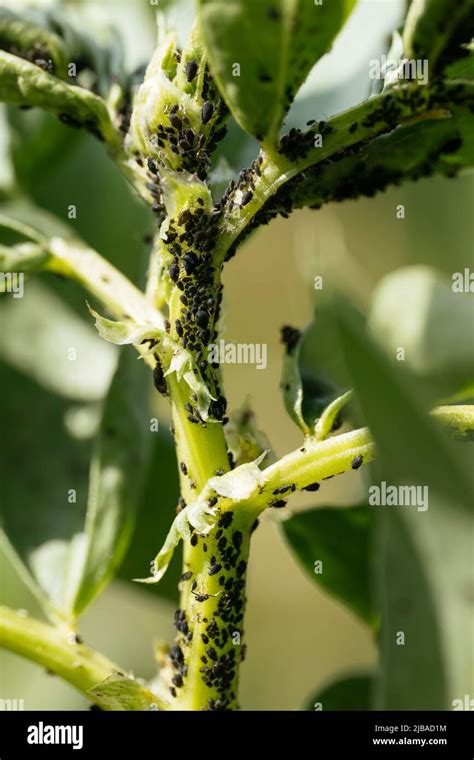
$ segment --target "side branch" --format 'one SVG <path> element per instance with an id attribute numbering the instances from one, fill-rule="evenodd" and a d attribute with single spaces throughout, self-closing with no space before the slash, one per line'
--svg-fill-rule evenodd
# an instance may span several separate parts
<path id="1" fill-rule="evenodd" d="M 327 122 L 316 122 L 304 133 L 294 130 L 282 138 L 278 150 L 264 149 L 257 160 L 242 174 L 238 184 L 230 187 L 220 203 L 220 210 L 222 215 L 221 230 L 217 243 L 218 258 L 222 261 L 230 258 L 241 235 L 251 229 L 256 216 L 277 192 L 294 178 L 330 159 L 343 158 L 379 136 L 393 132 L 396 128 L 423 120 L 433 123 L 442 120 L 449 120 L 452 116 L 450 109 L 451 104 L 472 105 L 474 95 L 472 86 L 466 82 L 453 81 L 448 83 L 440 83 L 432 88 L 415 86 L 411 84 L 397 87 L 335 116 Z"/>
<path id="2" fill-rule="evenodd" d="M 121 669 L 103 655 L 77 642 L 75 634 L 20 614 L 6 607 L 0 607 L 0 647 L 32 661 L 65 680 L 81 692 L 90 700 L 101 706 L 101 699 L 88 691 Z"/>

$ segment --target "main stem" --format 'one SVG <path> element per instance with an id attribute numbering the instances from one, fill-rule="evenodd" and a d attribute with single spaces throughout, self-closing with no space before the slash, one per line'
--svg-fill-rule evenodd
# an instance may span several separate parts
<path id="1" fill-rule="evenodd" d="M 170 688 L 172 696 L 172 709 L 191 710 L 229 710 L 238 708 L 238 687 L 239 667 L 245 653 L 243 642 L 243 626 L 245 602 L 246 575 L 251 531 L 255 518 L 250 510 L 223 511 L 216 528 L 210 535 L 203 537 L 194 532 L 190 544 L 186 549 L 184 561 L 184 579 L 181 584 L 181 605 L 174 618 L 179 631 L 176 643 L 171 652 L 171 661 L 174 673 Z"/>
<path id="2" fill-rule="evenodd" d="M 183 574 L 180 586 L 180 606 L 175 613 L 175 622 L 178 632 L 175 644 L 169 654 L 170 667 L 163 670 L 169 697 L 169 708 L 175 710 L 228 710 L 238 708 L 238 685 L 239 667 L 244 655 L 243 638 L 246 574 L 251 532 L 255 519 L 254 511 L 250 507 L 232 508 L 222 507 L 217 525 L 208 535 L 203 536 L 193 531 L 189 541 L 184 541 Z M 189 390 L 175 379 L 171 379 L 169 386 L 177 453 L 180 467 L 182 497 L 189 503 L 195 500 L 209 478 L 229 470 L 229 463 L 222 425 L 217 423 L 196 424 L 189 421 L 185 406 L 189 398 Z"/>

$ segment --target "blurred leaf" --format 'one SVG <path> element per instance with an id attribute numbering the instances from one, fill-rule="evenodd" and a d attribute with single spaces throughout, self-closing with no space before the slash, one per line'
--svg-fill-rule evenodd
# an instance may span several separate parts
<path id="1" fill-rule="evenodd" d="M 429 399 L 416 397 L 418 388 L 408 373 L 401 370 L 400 363 L 390 363 L 364 332 L 361 317 L 339 301 L 336 315 L 340 329 L 342 351 L 357 392 L 366 421 L 378 447 L 378 457 L 384 469 L 399 484 L 415 483 L 425 485 L 431 490 L 471 511 L 474 500 L 474 473 L 468 464 L 462 444 L 456 444 L 430 417 L 426 408 L 430 403 Z"/>
<path id="2" fill-rule="evenodd" d="M 461 47 L 460 54 L 460 58 L 455 61 L 446 68 L 444 74 L 447 78 L 452 79 L 474 80 L 474 43 L 472 42 Z"/>
<path id="3" fill-rule="evenodd" d="M 13 162 L 16 179 L 20 186 L 27 192 L 33 191 L 35 184 L 44 180 L 77 146 L 78 142 L 84 138 L 84 133 L 80 130 L 73 130 L 66 126 L 53 115 L 35 109 L 24 111 L 12 106 L 8 111 L 11 136 L 11 155 Z"/>
<path id="4" fill-rule="evenodd" d="M 474 32 L 474 5 L 472 0 L 457 0 L 454 4 L 446 0 L 413 0 L 408 13 L 403 34 L 405 52 L 408 59 L 428 59 L 430 64 L 430 75 L 444 64 L 458 57 L 460 44 L 470 42 Z"/>
<path id="5" fill-rule="evenodd" d="M 71 543 L 81 533 L 85 517 L 90 446 L 88 442 L 74 436 L 65 429 L 65 417 L 71 403 L 53 396 L 13 369 L 0 362 L 0 381 L 3 395 L 2 418 L 6 430 L 10 431 L 8 446 L 3 447 L 0 459 L 1 501 L 2 543 L 7 542 L 8 554 L 14 553 L 17 567 L 43 604 L 48 599 L 57 612 L 63 607 L 66 588 L 69 582 L 68 571 Z M 67 500 L 74 497 L 71 488 L 75 490 L 76 502 Z"/>
<path id="6" fill-rule="evenodd" d="M 72 401 L 81 402 L 100 401 L 105 394 L 115 367 L 117 349 L 99 338 L 91 323 L 85 324 L 73 310 L 40 281 L 26 281 L 24 288 L 24 298 L 18 299 L 8 296 L 0 298 L 0 315 L 2 322 L 2 334 L 0 342 L 0 358 L 22 373 L 31 377 L 45 389 Z M 69 360 L 71 347 L 75 352 L 75 360 Z M 29 403 L 30 398 L 25 398 L 25 403 Z"/>
<path id="7" fill-rule="evenodd" d="M 290 545 L 310 577 L 327 592 L 341 601 L 373 628 L 377 619 L 372 598 L 371 570 L 373 569 L 373 517 L 370 509 L 365 506 L 342 508 L 318 508 L 298 513 L 282 523 L 283 532 Z M 321 572 L 317 572 L 316 562 L 322 562 Z"/>
<path id="8" fill-rule="evenodd" d="M 401 347 L 404 351 L 404 363 L 417 375 L 430 381 L 442 396 L 453 396 L 462 388 L 474 382 L 474 306 L 470 293 L 453 293 L 453 283 L 433 269 L 423 266 L 414 266 L 399 269 L 383 278 L 374 291 L 369 319 L 369 328 L 373 336 L 389 356 L 395 357 Z"/>
<path id="9" fill-rule="evenodd" d="M 374 709 L 387 710 L 437 710 L 448 709 L 445 656 L 438 611 L 440 603 L 423 563 L 423 557 L 413 537 L 414 516 L 398 512 L 396 507 L 381 507 L 377 517 L 376 537 L 379 572 L 374 576 L 377 601 L 381 616 L 381 628 L 379 638 L 380 661 L 375 684 Z M 404 637 L 401 644 L 400 636 Z M 462 645 L 457 641 L 456 646 Z"/>
<path id="10" fill-rule="evenodd" d="M 148 244 L 144 242 L 144 236 L 152 231 L 152 214 L 133 191 L 119 170 L 96 140 L 85 134 L 82 139 L 74 143 L 74 150 L 69 150 L 53 170 L 43 175 L 35 173 L 35 165 L 31 165 L 31 180 L 29 184 L 32 201 L 48 211 L 77 237 L 85 241 L 135 282 L 142 276 Z M 85 298 L 82 289 L 54 280 L 56 289 L 90 322 L 90 316 L 84 308 Z M 76 218 L 70 218 L 69 209 L 74 206 Z M 28 125 L 28 135 L 34 129 L 32 125 Z M 65 233 L 55 232 L 62 237 L 68 237 Z M 74 131 L 69 128 L 69 133 L 74 139 Z"/>
<path id="11" fill-rule="evenodd" d="M 199 5 L 201 22 L 213 72 L 222 93 L 235 118 L 244 129 L 261 141 L 266 137 L 276 139 L 284 115 L 311 68 L 328 50 L 353 7 L 355 0 L 335 0 L 321 4 L 306 1 L 254 0 L 251 10 L 245 0 L 200 0 Z M 255 45 L 255 29 L 259 30 L 258 45 Z M 241 68 L 236 75 L 236 63 Z M 252 57 L 248 56 L 248 50 L 252 50 Z"/>
<path id="12" fill-rule="evenodd" d="M 156 553 L 156 548 L 164 543 L 170 527 L 176 515 L 176 507 L 179 495 L 179 483 L 176 457 L 172 436 L 161 433 L 156 433 L 142 500 L 138 512 L 137 519 L 131 543 L 123 563 L 120 568 L 119 577 L 131 583 L 134 578 L 143 577 L 149 569 L 150 560 Z M 159 596 L 163 596 L 175 602 L 179 599 L 178 584 L 181 573 L 181 562 L 175 558 L 159 584 L 143 584 L 140 588 Z M 137 584 L 133 581 L 133 588 L 137 590 Z"/>
<path id="13" fill-rule="evenodd" d="M 370 697 L 373 686 L 373 676 L 368 675 L 366 676 L 361 675 L 359 676 L 349 677 L 335 682 L 316 692 L 306 701 L 304 709 L 311 711 L 322 709 L 324 711 L 367 711 L 371 709 Z"/>
<path id="14" fill-rule="evenodd" d="M 95 442 L 90 472 L 88 502 L 85 528 L 84 545 L 77 560 L 79 566 L 75 568 L 77 584 L 71 597 L 70 607 L 75 615 L 79 615 L 90 602 L 116 573 L 130 542 L 137 509 L 141 499 L 151 434 L 147 417 L 149 378 L 149 371 L 137 358 L 133 349 L 122 349 L 117 369 L 105 402 L 99 434 Z"/>
<path id="15" fill-rule="evenodd" d="M 100 700 L 101 704 L 101 709 L 112 711 L 134 711 L 157 710 L 160 703 L 160 698 L 148 689 L 148 688 L 137 681 L 122 674 L 119 674 L 108 677 L 106 680 L 90 689 L 89 693 Z"/>
<path id="16" fill-rule="evenodd" d="M 0 461 L 0 469 L 2 484 L 2 523 L 10 555 L 14 552 L 22 565 L 19 569 L 46 608 L 51 608 L 56 615 L 69 617 L 81 611 L 112 575 L 126 550 L 133 526 L 133 517 L 143 479 L 146 417 L 142 411 L 147 398 L 143 386 L 146 370 L 131 352 L 122 358 L 103 412 L 100 435 L 93 453 L 90 484 L 88 490 L 88 472 L 92 447 L 68 421 L 66 402 L 53 397 L 10 369 L 1 365 L 1 378 L 8 402 L 3 412 L 8 427 L 15 431 Z M 61 456 L 56 456 L 60 446 Z"/>
<path id="17" fill-rule="evenodd" d="M 389 363 L 364 334 L 358 317 L 339 302 L 338 310 L 343 350 L 365 417 L 378 447 L 374 483 L 421 484 L 429 496 L 423 508 L 415 505 L 402 511 L 385 507 L 378 508 L 377 538 L 380 572 L 378 576 L 378 595 L 382 616 L 380 644 L 382 661 L 377 694 L 377 707 L 381 709 L 448 709 L 447 672 L 452 690 L 450 697 L 459 696 L 458 690 L 466 687 L 473 664 L 469 641 L 469 625 L 465 623 L 472 611 L 472 601 L 468 589 L 472 579 L 472 545 L 474 491 L 472 465 L 469 456 L 469 444 L 452 442 L 423 409 L 427 399 L 417 395 L 417 387 L 407 373 Z M 397 635 L 405 634 L 404 646 L 397 642 Z"/>

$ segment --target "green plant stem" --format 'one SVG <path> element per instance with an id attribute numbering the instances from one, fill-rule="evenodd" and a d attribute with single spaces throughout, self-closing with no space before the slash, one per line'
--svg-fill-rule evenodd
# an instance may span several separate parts
<path id="1" fill-rule="evenodd" d="M 72 241 L 66 241 L 61 238 L 52 238 L 47 245 L 52 257 L 45 268 L 56 273 L 73 279 L 99 300 L 102 305 L 114 316 L 119 320 L 131 319 L 140 324 L 150 324 L 164 329 L 164 319 L 161 313 L 153 307 L 142 292 L 132 284 L 130 280 L 95 251 Z"/>
<path id="2" fill-rule="evenodd" d="M 361 428 L 350 432 L 334 436 L 322 441 L 308 438 L 301 447 L 286 455 L 262 472 L 262 485 L 259 490 L 259 494 L 251 499 L 258 511 L 262 511 L 272 500 L 275 489 L 294 484 L 298 491 L 313 483 L 351 470 L 354 459 L 360 456 L 365 465 L 374 459 L 376 454 L 375 446 L 368 428 Z M 447 431 L 464 440 L 471 440 L 474 436 L 474 405 L 463 406 L 441 406 L 433 410 L 432 415 L 434 419 L 438 420 Z"/>
<path id="3" fill-rule="evenodd" d="M 244 207 L 234 205 L 232 210 L 226 211 L 221 233 L 217 243 L 217 258 L 222 261 L 230 247 L 238 238 L 269 199 L 284 185 L 299 174 L 331 157 L 366 141 L 392 131 L 396 126 L 393 121 L 384 119 L 384 103 L 395 102 L 399 110 L 399 126 L 416 119 L 443 119 L 450 118 L 450 112 L 444 108 L 449 103 L 450 93 L 455 94 L 456 82 L 445 83 L 445 93 L 435 102 L 430 89 L 404 85 L 366 101 L 335 116 L 327 122 L 332 131 L 323 138 L 323 146 L 310 149 L 304 157 L 292 162 L 270 145 L 263 146 L 263 162 L 260 168 L 260 175 L 256 177 L 252 200 Z M 352 124 L 357 124 L 357 128 L 354 132 L 349 131 Z M 312 130 L 316 136 L 318 124 Z M 417 98 L 410 97 L 416 90 Z"/>
<path id="4" fill-rule="evenodd" d="M 222 424 L 211 422 L 204 424 L 196 424 L 189 421 L 185 405 L 189 400 L 190 391 L 188 386 L 183 382 L 179 382 L 174 374 L 169 380 L 169 387 L 171 398 L 173 423 L 178 458 L 180 463 L 184 463 L 187 471 L 186 476 L 180 469 L 182 494 L 187 501 L 196 500 L 197 495 L 204 487 L 208 479 L 213 476 L 219 471 L 225 472 L 229 470 L 229 463 Z"/>
<path id="5" fill-rule="evenodd" d="M 474 405 L 447 405 L 436 408 L 433 412 L 434 418 L 440 421 L 451 432 L 458 438 L 465 440 L 474 440 Z"/>
<path id="6" fill-rule="evenodd" d="M 357 457 L 362 456 L 364 464 L 372 461 L 375 456 L 375 447 L 368 428 L 361 428 L 320 441 L 308 438 L 300 448 L 286 455 L 262 472 L 262 479 L 264 484 L 254 502 L 258 506 L 260 511 L 268 505 L 268 501 L 275 498 L 272 494 L 273 490 L 288 485 L 295 486 L 297 490 L 301 490 L 311 484 L 351 470 L 352 461 Z"/>
<path id="7" fill-rule="evenodd" d="M 2 50 L 0 54 L 0 86 L 2 93 L 2 101 L 11 104 L 36 106 L 60 115 L 67 116 L 79 125 L 90 122 L 105 143 L 112 156 L 117 157 L 122 151 L 123 136 L 117 128 L 104 100 L 98 96 L 84 88 L 69 84 L 48 73 L 26 60 Z"/>
<path id="8" fill-rule="evenodd" d="M 184 673 L 182 685 L 170 685 L 172 695 L 170 709 L 187 710 L 220 710 L 238 709 L 239 666 L 246 652 L 243 646 L 246 575 L 251 533 L 255 518 L 250 508 L 239 508 L 222 512 L 218 527 L 208 536 L 195 536 L 196 546 L 188 546 L 183 569 L 192 576 L 181 582 L 182 594 L 181 609 L 184 613 L 187 628 L 178 635 L 176 642 L 180 659 L 172 658 L 174 675 Z"/>
<path id="9" fill-rule="evenodd" d="M 99 698 L 89 693 L 90 689 L 121 669 L 103 655 L 82 644 L 71 643 L 70 634 L 67 629 L 52 626 L 2 606 L 0 610 L 0 646 L 16 654 L 29 659 L 68 682 L 100 707 L 107 709 Z"/>

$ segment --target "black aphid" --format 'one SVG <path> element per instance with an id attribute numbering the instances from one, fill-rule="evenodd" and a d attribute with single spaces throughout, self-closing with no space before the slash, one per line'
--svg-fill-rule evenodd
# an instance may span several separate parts
<path id="1" fill-rule="evenodd" d="M 183 267 L 185 271 L 188 276 L 192 274 L 196 268 L 198 261 L 198 257 L 194 252 L 190 251 L 184 255 L 183 260 Z"/>
<path id="2" fill-rule="evenodd" d="M 320 487 L 320 484 L 317 482 L 316 482 L 309 484 L 301 490 L 311 492 L 318 491 Z"/>
<path id="3" fill-rule="evenodd" d="M 352 470 L 356 470 L 360 468 L 363 462 L 363 457 L 362 455 L 358 455 L 352 460 L 351 465 Z"/>
<path id="4" fill-rule="evenodd" d="M 147 159 L 147 163 L 148 169 L 151 173 L 156 175 L 158 171 L 155 161 L 150 157 Z"/>
<path id="5" fill-rule="evenodd" d="M 175 260 L 170 266 L 168 269 L 168 273 L 171 280 L 176 283 L 178 281 L 179 277 L 179 266 L 178 264 Z"/>
<path id="6" fill-rule="evenodd" d="M 207 312 L 203 310 L 199 309 L 196 314 L 195 317 L 196 322 L 202 329 L 206 328 L 209 322 L 209 316 Z"/>
<path id="7" fill-rule="evenodd" d="M 153 381 L 156 389 L 159 393 L 163 395 L 167 395 L 167 385 L 163 369 L 159 361 L 157 361 L 156 365 L 153 371 Z"/>
<path id="8" fill-rule="evenodd" d="M 170 124 L 176 129 L 180 131 L 182 128 L 182 122 L 178 115 L 173 114 L 169 116 L 169 118 Z"/>
<path id="9" fill-rule="evenodd" d="M 198 66 L 195 60 L 187 62 L 185 69 L 186 77 L 186 78 L 188 82 L 192 82 L 196 75 L 198 70 Z"/>
<path id="10" fill-rule="evenodd" d="M 242 544 L 243 538 L 243 534 L 239 531 L 234 531 L 233 535 L 232 536 L 232 542 L 237 550 Z"/>
<path id="11" fill-rule="evenodd" d="M 205 126 L 212 118 L 214 112 L 214 108 L 213 104 L 208 101 L 206 101 L 203 105 L 201 113 L 202 122 Z"/>
<path id="12" fill-rule="evenodd" d="M 279 499 L 281 500 L 276 500 L 270 503 L 270 506 L 274 508 L 282 508 L 286 506 L 287 502 L 285 500 Z"/>

